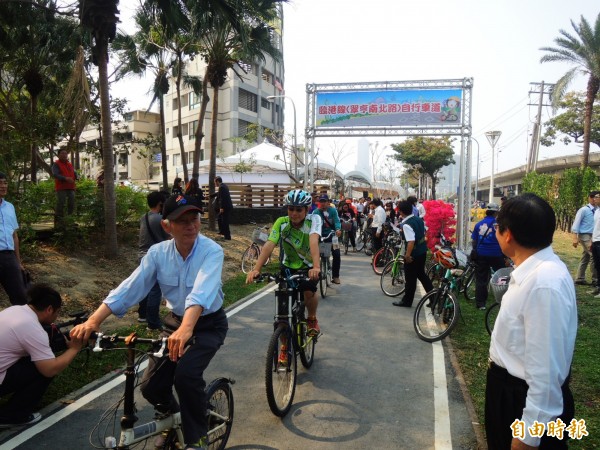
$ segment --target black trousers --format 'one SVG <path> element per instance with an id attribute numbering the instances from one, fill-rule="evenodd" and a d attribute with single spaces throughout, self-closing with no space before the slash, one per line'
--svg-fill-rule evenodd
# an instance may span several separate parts
<path id="1" fill-rule="evenodd" d="M 592 255 L 594 263 L 596 268 L 600 267 L 598 264 L 600 264 L 600 241 L 594 241 L 596 242 L 592 242 Z M 597 282 L 597 287 L 600 288 L 600 276 L 597 278 L 599 278 Z"/>
<path id="2" fill-rule="evenodd" d="M 17 259 L 15 252 L 10 250 L 0 251 L 0 283 L 6 292 L 12 305 L 23 305 L 27 303 L 26 295 L 26 291 L 23 283 L 23 279 L 20 265 Z"/>
<path id="3" fill-rule="evenodd" d="M 488 295 L 488 286 L 490 278 L 491 268 L 496 271 L 506 266 L 505 261 L 503 256 L 498 257 L 478 255 L 477 258 L 477 265 L 475 274 L 476 288 L 476 307 L 486 306 Z"/>
<path id="4" fill-rule="evenodd" d="M 507 370 L 492 363 L 487 373 L 485 412 L 485 424 L 488 446 L 488 450 L 509 450 L 511 446 L 512 434 L 510 426 L 515 420 L 521 418 L 526 401 L 528 386 L 525 381 L 509 374 Z M 567 426 L 574 417 L 574 402 L 572 394 L 569 388 L 569 376 L 562 387 L 563 399 L 563 412 L 559 417 Z M 563 440 L 553 437 L 548 437 L 545 433 L 542 437 L 539 450 L 567 449 L 568 433 L 565 431 Z"/>
<path id="5" fill-rule="evenodd" d="M 371 226 L 370 231 L 372 235 L 372 244 L 373 248 L 372 250 L 374 255 L 383 245 L 382 241 L 383 239 L 383 231 L 380 232 L 380 236 L 378 238 L 377 235 L 377 227 L 372 227 Z"/>
<path id="6" fill-rule="evenodd" d="M 223 234 L 224 238 L 231 241 L 230 223 L 231 211 L 230 209 L 224 209 L 223 212 L 218 214 L 218 221 L 219 233 Z"/>
<path id="7" fill-rule="evenodd" d="M 339 244 L 337 249 L 332 249 L 332 278 L 339 278 L 340 274 L 341 262 L 341 254 Z M 324 240 L 323 242 L 331 243 L 333 239 L 333 236 L 328 237 L 330 238 Z"/>
<path id="8" fill-rule="evenodd" d="M 426 292 L 428 292 L 433 289 L 433 285 L 426 273 L 425 269 L 426 257 L 426 253 L 416 256 L 414 255 L 411 263 L 405 262 L 404 268 L 405 270 L 406 286 L 404 296 L 402 302 L 411 305 L 413 303 L 417 285 L 417 279 L 421 282 Z"/>
<path id="9" fill-rule="evenodd" d="M 172 411 L 181 411 L 182 424 L 185 443 L 189 445 L 196 443 L 207 435 L 208 427 L 206 417 L 207 399 L 205 393 L 206 382 L 203 377 L 204 372 L 217 351 L 224 342 L 228 328 L 228 323 L 225 311 L 221 309 L 215 313 L 200 317 L 194 329 L 195 343 L 188 348 L 181 359 L 174 363 L 166 357 L 160 359 L 151 357 L 143 377 L 141 391 L 144 397 L 161 412 Z M 170 314 L 164 319 L 165 326 L 169 327 L 169 321 L 178 320 L 176 316 Z M 180 404 L 176 401 L 172 391 L 173 385 L 177 392 Z"/>
<path id="10" fill-rule="evenodd" d="M 0 387 L 0 396 L 13 393 L 12 397 L 0 408 L 0 421 L 5 421 L 13 423 L 24 422 L 27 418 L 35 409 L 51 382 L 53 378 L 47 378 L 40 373 L 29 357 L 23 357 L 7 370 L 5 377 Z"/>

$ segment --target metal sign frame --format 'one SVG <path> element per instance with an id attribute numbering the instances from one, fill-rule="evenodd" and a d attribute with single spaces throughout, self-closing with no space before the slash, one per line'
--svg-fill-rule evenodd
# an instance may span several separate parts
<path id="1" fill-rule="evenodd" d="M 310 153 L 310 160 L 307 165 L 309 170 L 308 178 L 310 182 L 311 189 L 314 182 L 314 150 L 316 137 L 362 137 L 367 136 L 380 137 L 403 136 L 459 136 L 461 141 L 461 148 L 459 166 L 459 177 L 457 239 L 458 247 L 464 249 L 468 248 L 471 195 L 470 185 L 471 175 L 471 165 L 472 99 L 473 78 L 456 79 L 368 82 L 313 84 L 306 84 L 306 118 L 305 141 L 306 148 Z M 318 93 L 333 93 L 347 91 L 363 92 L 368 91 L 397 90 L 425 90 L 461 89 L 463 93 L 460 124 L 437 126 L 424 125 L 414 126 L 378 126 L 316 127 L 316 101 Z"/>

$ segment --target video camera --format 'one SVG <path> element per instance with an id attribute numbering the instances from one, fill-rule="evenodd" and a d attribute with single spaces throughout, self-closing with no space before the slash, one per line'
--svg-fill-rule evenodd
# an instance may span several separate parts
<path id="1" fill-rule="evenodd" d="M 48 333 L 50 347 L 54 353 L 59 353 L 67 349 L 67 344 L 66 340 L 70 340 L 69 334 L 70 330 L 66 330 L 65 328 L 78 325 L 86 321 L 88 318 L 87 312 L 82 311 L 74 313 L 68 315 L 73 319 L 57 324 L 43 325 L 44 330 Z"/>

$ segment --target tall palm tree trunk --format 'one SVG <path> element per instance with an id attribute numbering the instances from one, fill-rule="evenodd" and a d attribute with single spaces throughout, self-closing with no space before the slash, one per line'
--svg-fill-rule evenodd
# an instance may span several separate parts
<path id="1" fill-rule="evenodd" d="M 198 123 L 197 127 L 195 131 L 195 146 L 193 164 L 193 168 L 192 173 L 198 173 L 199 171 L 200 152 L 202 147 L 202 141 L 205 136 L 203 132 L 205 116 L 209 100 L 208 91 L 208 86 L 206 74 L 207 74 L 207 69 L 205 72 L 205 76 L 202 83 L 202 94 L 201 105 L 198 117 Z"/>
<path id="2" fill-rule="evenodd" d="M 107 63 L 108 41 L 105 37 L 97 40 L 98 52 L 99 86 L 101 107 L 102 145 L 104 177 L 105 178 L 104 191 L 105 246 L 105 256 L 110 259 L 116 258 L 117 254 L 116 209 L 115 189 L 114 180 L 114 160 L 112 138 L 110 106 Z"/>
<path id="3" fill-rule="evenodd" d="M 161 132 L 161 166 L 162 176 L 163 190 L 168 190 L 167 154 L 166 149 L 166 137 L 164 132 Z M 159 104 L 160 120 L 161 130 L 165 130 L 165 123 L 164 100 L 164 94 L 161 93 L 159 96 Z"/>
<path id="4" fill-rule="evenodd" d="M 218 114 L 219 102 L 218 104 L 219 86 L 213 86 L 213 97 L 211 125 L 211 131 L 210 136 L 211 140 L 210 145 L 210 158 L 208 182 L 209 184 L 209 198 L 212 199 L 215 193 L 215 189 L 214 180 L 216 176 L 216 164 L 217 142 L 217 134 Z M 211 231 L 215 231 L 215 213 L 214 208 L 210 207 L 209 210 L 209 228 Z"/>
<path id="5" fill-rule="evenodd" d="M 591 137 L 591 127 L 593 107 L 594 100 L 600 88 L 600 78 L 590 75 L 588 80 L 586 98 L 585 102 L 584 123 L 583 151 L 582 156 L 582 168 L 586 168 L 589 163 L 589 157 Z"/>
<path id="6" fill-rule="evenodd" d="M 176 93 L 178 104 L 177 112 L 178 116 L 178 131 L 177 135 L 180 148 L 181 162 L 182 162 L 184 179 L 185 184 L 187 184 L 189 180 L 188 172 L 183 139 L 182 132 L 181 97 L 181 83 L 183 67 L 183 64 L 181 55 L 178 55 L 178 72 L 176 80 Z"/>
<path id="7" fill-rule="evenodd" d="M 37 180 L 37 156 L 38 152 L 36 143 L 34 141 L 33 136 L 31 136 L 31 165 L 30 169 L 31 175 L 31 182 L 36 184 Z M 37 96 L 33 95 L 30 102 L 30 109 L 31 117 L 34 118 L 36 117 L 37 109 Z"/>

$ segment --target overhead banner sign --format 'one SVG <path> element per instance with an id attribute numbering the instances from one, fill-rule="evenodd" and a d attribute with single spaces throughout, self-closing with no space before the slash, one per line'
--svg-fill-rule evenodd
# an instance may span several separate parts
<path id="1" fill-rule="evenodd" d="M 431 89 L 423 90 L 407 89 L 405 90 L 381 90 L 322 92 L 316 92 L 316 128 L 361 127 L 402 127 L 431 126 L 438 127 L 446 125 L 454 127 L 462 125 L 462 119 L 461 108 L 463 100 L 463 89 Z"/>

